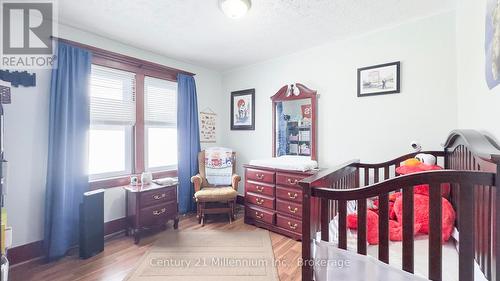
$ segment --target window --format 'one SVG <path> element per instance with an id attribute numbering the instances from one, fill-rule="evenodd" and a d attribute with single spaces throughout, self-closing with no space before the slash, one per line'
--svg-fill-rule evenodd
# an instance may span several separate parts
<path id="1" fill-rule="evenodd" d="M 135 86 L 135 73 L 123 71 L 96 65 L 92 65 L 90 83 L 90 116 L 91 122 L 89 136 L 89 165 L 88 169 L 91 181 L 92 180 L 128 175 L 132 173 L 133 151 L 133 131 L 136 121 Z"/>
<path id="2" fill-rule="evenodd" d="M 176 123 L 177 117 L 177 83 L 146 76 L 144 80 L 144 102 L 145 158 L 145 169 L 151 171 L 175 169 L 177 165 L 177 127 Z"/>

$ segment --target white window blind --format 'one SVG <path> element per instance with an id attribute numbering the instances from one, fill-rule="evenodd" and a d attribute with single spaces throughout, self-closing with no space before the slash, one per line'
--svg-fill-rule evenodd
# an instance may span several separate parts
<path id="1" fill-rule="evenodd" d="M 135 125 L 136 119 L 135 90 L 135 74 L 133 73 L 100 66 L 96 65 L 92 65 L 91 71 L 90 88 L 90 116 L 92 124 L 105 124 L 128 125 L 132 126 Z"/>
<path id="2" fill-rule="evenodd" d="M 150 126 L 176 127 L 177 113 L 177 83 L 165 80 L 149 77 L 145 77 L 144 85 L 145 119 L 145 125 Z"/>

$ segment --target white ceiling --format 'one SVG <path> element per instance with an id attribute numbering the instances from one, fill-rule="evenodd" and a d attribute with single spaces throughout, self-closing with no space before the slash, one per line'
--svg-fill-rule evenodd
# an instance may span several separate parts
<path id="1" fill-rule="evenodd" d="M 288 54 L 328 42 L 354 36 L 414 19 L 453 9 L 457 0 L 259 0 L 252 0 L 252 7 L 247 16 L 239 20 L 227 19 L 218 8 L 217 0 L 59 0 L 59 19 L 62 23 L 101 35 L 131 45 L 176 59 L 222 71 Z"/>

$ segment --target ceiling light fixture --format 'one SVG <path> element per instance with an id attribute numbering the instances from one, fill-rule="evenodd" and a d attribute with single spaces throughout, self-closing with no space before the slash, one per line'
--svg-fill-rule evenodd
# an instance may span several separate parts
<path id="1" fill-rule="evenodd" d="M 232 19 L 238 19 L 243 17 L 248 11 L 251 7 L 251 1 L 249 0 L 219 0 L 219 6 L 220 8 L 226 16 Z"/>

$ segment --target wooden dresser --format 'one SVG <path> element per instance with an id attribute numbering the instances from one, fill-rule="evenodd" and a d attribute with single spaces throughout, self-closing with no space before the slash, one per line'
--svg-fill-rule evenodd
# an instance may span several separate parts
<path id="1" fill-rule="evenodd" d="M 304 178 L 311 176 L 315 172 L 301 172 L 268 168 L 249 165 L 244 165 L 245 169 L 245 223 L 255 225 L 287 236 L 297 240 L 301 240 L 302 234 L 302 191 L 298 182 Z"/>
<path id="2" fill-rule="evenodd" d="M 142 187 L 142 185 L 125 187 L 126 197 L 127 235 L 131 234 L 134 235 L 134 242 L 138 245 L 143 230 L 158 227 L 165 229 L 167 221 L 174 220 L 174 229 L 177 229 L 179 217 L 178 212 L 177 189 L 177 185 L 167 186 L 163 186 L 153 183 Z"/>

